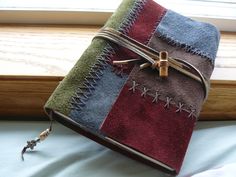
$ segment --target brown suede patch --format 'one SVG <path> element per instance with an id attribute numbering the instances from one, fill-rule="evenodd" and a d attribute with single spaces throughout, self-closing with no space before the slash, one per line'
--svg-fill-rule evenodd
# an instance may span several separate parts
<path id="1" fill-rule="evenodd" d="M 139 65 L 136 65 L 132 71 L 129 78 L 128 83 L 131 87 L 133 81 L 139 84 L 137 88 L 142 91 L 145 89 L 149 89 L 147 92 L 148 95 L 155 96 L 156 90 L 160 95 L 159 99 L 166 101 L 167 97 L 171 98 L 171 103 L 178 106 L 180 102 L 184 104 L 184 108 L 190 111 L 190 108 L 196 110 L 194 113 L 195 116 L 198 117 L 203 103 L 204 95 L 204 91 L 202 85 L 198 82 L 171 68 L 169 68 L 169 74 L 168 78 L 164 79 L 160 78 L 158 71 L 153 69 L 149 68 L 142 70 L 139 69 Z M 161 51 L 167 51 L 171 57 L 180 58 L 192 64 L 198 69 L 200 70 L 208 81 L 212 73 L 214 67 L 212 63 L 207 59 L 203 58 L 199 56 L 188 53 L 183 49 L 172 46 L 163 41 L 155 34 L 151 39 L 148 45 L 156 50 Z"/>

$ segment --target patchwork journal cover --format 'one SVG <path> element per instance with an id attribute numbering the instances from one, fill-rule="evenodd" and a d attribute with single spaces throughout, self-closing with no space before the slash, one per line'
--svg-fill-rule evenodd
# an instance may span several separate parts
<path id="1" fill-rule="evenodd" d="M 50 118 L 59 122 L 85 136 L 116 151 L 120 152 L 130 157 L 171 173 L 179 173 L 192 133 L 203 103 L 207 96 L 209 88 L 209 79 L 212 73 L 219 41 L 219 32 L 213 25 L 193 20 L 161 6 L 152 0 L 124 0 L 116 11 L 109 19 L 92 41 L 90 45 L 69 73 L 59 85 L 46 103 L 45 109 Z"/>

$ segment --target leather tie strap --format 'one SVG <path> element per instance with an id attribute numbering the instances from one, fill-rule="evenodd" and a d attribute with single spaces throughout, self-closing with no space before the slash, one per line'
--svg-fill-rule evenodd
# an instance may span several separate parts
<path id="1" fill-rule="evenodd" d="M 194 66 L 190 63 L 182 59 L 168 56 L 168 52 L 164 51 L 159 52 L 133 39 L 128 36 L 121 33 L 111 28 L 104 28 L 99 31 L 99 33 L 93 38 L 102 38 L 110 41 L 121 46 L 130 50 L 140 56 L 142 58 L 136 59 L 123 60 L 117 61 L 113 61 L 113 64 L 127 64 L 131 62 L 135 62 L 140 61 L 144 59 L 147 61 L 140 65 L 141 70 L 142 69 L 148 67 L 159 70 L 159 76 L 162 77 L 168 77 L 168 67 L 170 67 L 195 80 L 201 83 L 204 91 L 204 101 L 205 101 L 208 95 L 209 89 L 209 84 L 201 72 Z"/>

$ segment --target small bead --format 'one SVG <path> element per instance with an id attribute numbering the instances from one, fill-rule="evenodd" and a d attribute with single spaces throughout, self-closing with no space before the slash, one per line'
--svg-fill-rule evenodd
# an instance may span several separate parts
<path id="1" fill-rule="evenodd" d="M 45 140 L 48 135 L 49 135 L 50 131 L 51 130 L 47 129 L 46 130 L 42 132 L 39 136 L 40 141 L 41 141 Z"/>

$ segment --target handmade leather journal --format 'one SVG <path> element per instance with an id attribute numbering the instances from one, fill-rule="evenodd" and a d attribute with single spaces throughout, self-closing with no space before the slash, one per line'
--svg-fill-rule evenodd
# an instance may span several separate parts
<path id="1" fill-rule="evenodd" d="M 193 20 L 161 6 L 152 0 L 124 0 L 116 11 L 94 38 L 90 45 L 69 73 L 59 85 L 46 103 L 45 109 L 50 118 L 99 143 L 132 158 L 174 174 L 179 172 L 196 122 L 200 111 L 209 90 L 209 79 L 212 73 L 219 41 L 219 32 L 213 25 Z"/>

